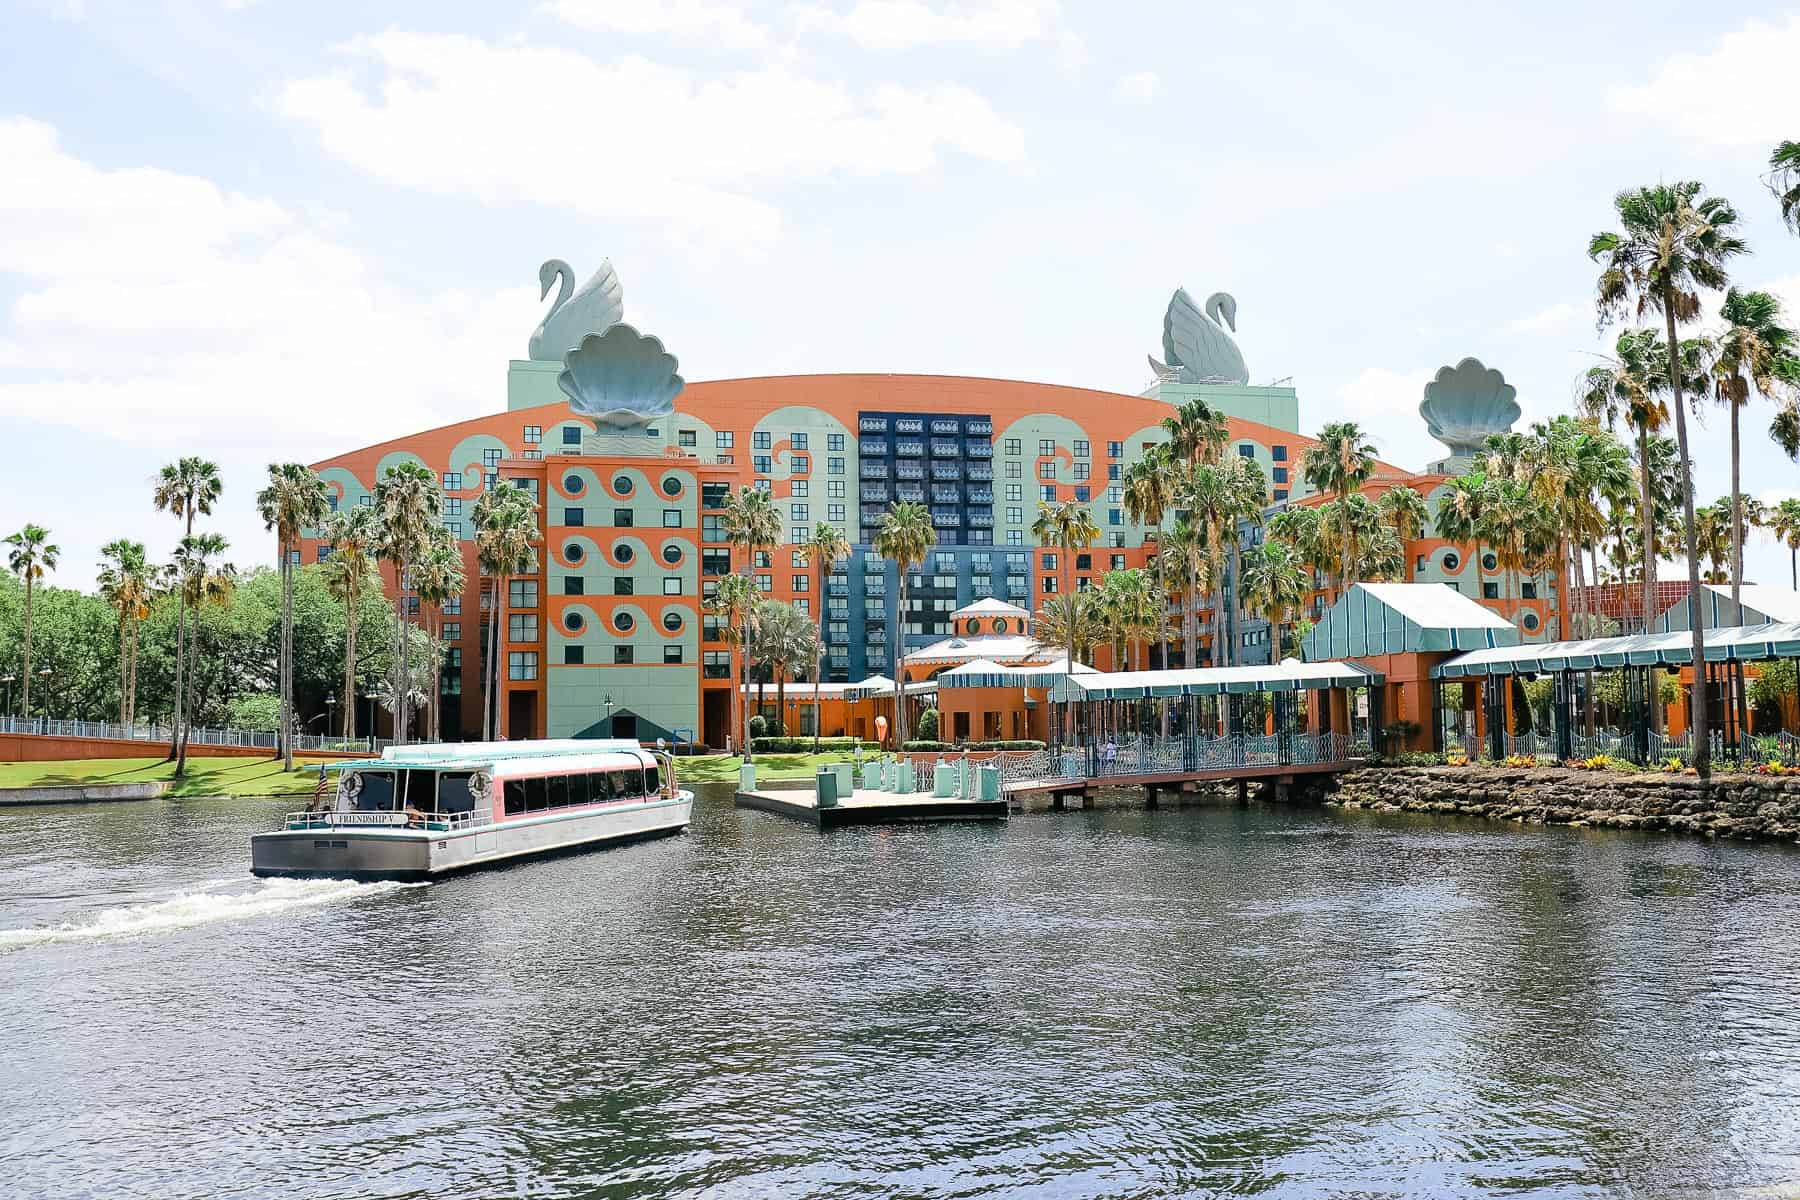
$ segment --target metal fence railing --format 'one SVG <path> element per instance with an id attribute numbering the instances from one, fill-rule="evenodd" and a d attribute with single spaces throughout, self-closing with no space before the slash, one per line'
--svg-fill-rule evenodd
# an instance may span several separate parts
<path id="1" fill-rule="evenodd" d="M 124 740 L 168 743 L 174 735 L 170 724 L 135 722 L 129 725 L 111 722 L 9 717 L 0 717 L 0 734 L 18 734 Z M 274 751 L 277 747 L 277 734 L 273 731 L 256 731 L 221 727 L 195 726 L 188 730 L 189 745 L 246 747 Z M 324 734 L 298 734 L 294 739 L 295 751 L 325 751 L 378 753 L 389 741 L 371 737 L 351 740 Z"/>

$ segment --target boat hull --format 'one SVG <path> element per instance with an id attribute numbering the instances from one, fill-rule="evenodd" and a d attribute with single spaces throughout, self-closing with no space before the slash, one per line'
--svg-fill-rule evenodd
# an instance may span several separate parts
<path id="1" fill-rule="evenodd" d="M 509 864 L 531 858 L 577 852 L 681 833 L 690 821 L 692 796 L 684 793 L 678 798 L 571 813 L 530 816 L 456 830 L 329 825 L 322 822 L 251 837 L 252 874 L 264 877 L 418 881 L 465 870 Z"/>

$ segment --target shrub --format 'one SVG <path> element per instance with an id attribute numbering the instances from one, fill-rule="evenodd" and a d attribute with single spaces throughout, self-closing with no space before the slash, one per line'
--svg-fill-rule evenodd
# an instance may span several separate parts
<path id="1" fill-rule="evenodd" d="M 914 740 L 902 743 L 900 749 L 904 751 L 919 752 L 938 752 L 950 750 L 950 746 L 946 743 L 934 740 Z"/>
<path id="2" fill-rule="evenodd" d="M 755 753 L 811 753 L 814 746 L 813 738 L 806 736 L 797 737 L 769 736 L 752 739 Z M 821 752 L 838 752 L 853 751 L 860 747 L 872 751 L 880 749 L 876 743 L 863 741 L 854 737 L 840 736 L 819 738 L 818 745 Z"/>
<path id="3" fill-rule="evenodd" d="M 939 730 L 939 712 L 934 708 L 927 708 L 920 715 L 914 732 L 919 740 L 926 741 L 933 741 L 938 738 Z"/>
<path id="4" fill-rule="evenodd" d="M 1024 751 L 1035 751 L 1045 749 L 1045 742 L 1033 740 L 995 740 L 969 743 L 967 748 L 972 750 L 989 751 L 1019 750 Z"/>
<path id="5" fill-rule="evenodd" d="M 1434 753 L 1411 751 L 1390 756 L 1383 761 L 1391 765 L 1402 766 L 1432 766 L 1439 765 L 1446 761 L 1445 757 Z"/>
<path id="6" fill-rule="evenodd" d="M 748 722 L 749 734 L 753 740 L 767 735 L 767 720 L 761 713 L 751 715 Z"/>
<path id="7" fill-rule="evenodd" d="M 1514 753 L 1506 756 L 1502 761 L 1501 765 L 1509 768 L 1534 767 L 1538 765 L 1536 757 L 1532 755 Z"/>
<path id="8" fill-rule="evenodd" d="M 254 693 L 239 696 L 228 704 L 226 722 L 232 728 L 261 732 L 273 732 L 279 728 L 280 700 L 278 695 L 270 693 Z"/>

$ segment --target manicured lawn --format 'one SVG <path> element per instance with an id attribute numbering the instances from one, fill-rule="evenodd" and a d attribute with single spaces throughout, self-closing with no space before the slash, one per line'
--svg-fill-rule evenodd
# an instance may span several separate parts
<path id="1" fill-rule="evenodd" d="M 190 757 L 185 780 L 165 794 L 177 797 L 299 795 L 311 795 L 317 779 L 317 760 L 297 756 L 295 772 L 282 772 L 279 761 L 265 758 Z M 144 758 L 98 759 L 0 763 L 0 788 L 49 785 L 123 783 L 172 780 L 174 764 L 148 757 Z"/>
<path id="2" fill-rule="evenodd" d="M 853 761 L 853 755 L 846 751 L 814 754 L 758 754 L 755 759 L 759 780 L 812 779 L 818 765 Z M 676 762 L 676 776 L 680 783 L 736 781 L 742 758 L 737 756 L 680 757 Z"/>

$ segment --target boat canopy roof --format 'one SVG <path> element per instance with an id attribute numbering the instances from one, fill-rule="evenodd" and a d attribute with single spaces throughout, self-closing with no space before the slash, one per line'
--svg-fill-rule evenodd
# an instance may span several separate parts
<path id="1" fill-rule="evenodd" d="M 631 739 L 563 739 L 551 741 L 537 741 L 421 744 L 386 748 L 380 758 L 348 760 L 323 764 L 328 770 L 425 770 L 452 771 L 489 769 L 498 774 L 530 773 L 530 768 L 549 760 L 565 764 L 571 771 L 654 765 L 655 757 Z"/>

